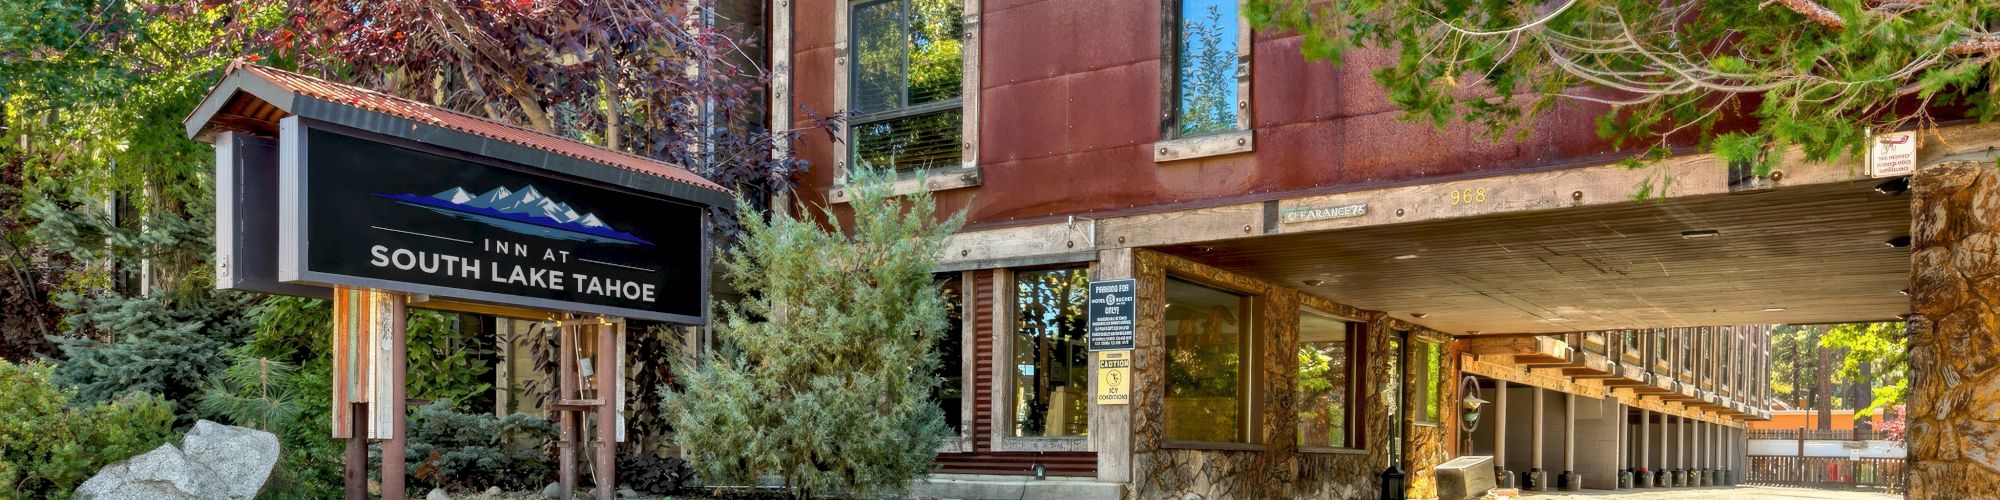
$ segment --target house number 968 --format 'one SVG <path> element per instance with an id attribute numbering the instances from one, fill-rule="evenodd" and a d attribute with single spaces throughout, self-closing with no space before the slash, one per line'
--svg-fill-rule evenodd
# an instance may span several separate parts
<path id="1" fill-rule="evenodd" d="M 1477 188 L 1455 189 L 1449 191 L 1448 198 L 1448 205 L 1454 205 L 1484 203 L 1487 199 L 1487 187 L 1479 187 Z"/>

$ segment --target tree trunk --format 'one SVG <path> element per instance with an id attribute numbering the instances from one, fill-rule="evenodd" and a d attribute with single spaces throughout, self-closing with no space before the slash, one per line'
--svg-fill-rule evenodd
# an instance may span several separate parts
<path id="1" fill-rule="evenodd" d="M 1859 413 L 1860 409 L 1873 405 L 1872 384 L 1872 362 L 1863 362 L 1858 367 L 1859 371 L 1857 378 L 1852 384 L 1853 388 L 1849 406 L 1855 407 Z M 1858 431 L 1867 431 L 1872 429 L 1872 415 L 1857 414 L 1853 427 Z"/>
<path id="2" fill-rule="evenodd" d="M 1816 370 L 1817 382 L 1815 388 L 1815 397 L 1814 406 L 1817 410 L 1817 430 L 1831 430 L 1832 411 L 1832 377 L 1833 351 L 1819 346 Z M 1814 345 L 1817 346 L 1820 335 L 1815 335 Z M 1815 328 L 1820 333 L 1823 329 Z"/>

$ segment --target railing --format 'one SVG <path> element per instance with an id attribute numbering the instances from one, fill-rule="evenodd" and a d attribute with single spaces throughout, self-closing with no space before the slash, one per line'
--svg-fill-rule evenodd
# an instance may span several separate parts
<path id="1" fill-rule="evenodd" d="M 1753 429 L 1748 432 L 1748 439 L 1793 440 L 1842 440 L 1855 441 L 1888 439 L 1884 433 L 1879 431 L 1854 429 L 1828 430 L 1784 429 Z"/>
<path id="2" fill-rule="evenodd" d="M 1866 458 L 1854 459 L 1834 457 L 1759 456 L 1749 456 L 1749 465 L 1743 481 L 1750 484 L 1768 484 L 1819 487 L 1832 487 L 1881 488 L 1900 492 L 1905 486 L 1907 460 L 1899 458 Z"/>

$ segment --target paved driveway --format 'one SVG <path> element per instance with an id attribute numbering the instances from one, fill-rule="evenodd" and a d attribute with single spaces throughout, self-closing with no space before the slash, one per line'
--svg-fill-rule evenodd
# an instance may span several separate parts
<path id="1" fill-rule="evenodd" d="M 1615 500 L 1620 499 L 1643 500 L 1670 499 L 1706 499 L 1713 500 L 1719 497 L 1745 499 L 1817 499 L 1840 500 L 1900 500 L 1902 495 L 1870 491 L 1828 490 L 1767 486 L 1737 486 L 1732 487 L 1674 488 L 1667 489 L 1607 490 L 1587 490 L 1575 493 L 1547 493 L 1523 492 L 1521 498 L 1540 500 L 1576 499 L 1581 500 Z"/>

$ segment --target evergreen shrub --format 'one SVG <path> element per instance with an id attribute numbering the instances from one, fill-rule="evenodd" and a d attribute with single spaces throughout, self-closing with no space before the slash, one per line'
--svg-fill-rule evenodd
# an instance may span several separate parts
<path id="1" fill-rule="evenodd" d="M 929 473 L 938 444 L 949 432 L 941 409 L 931 400 L 938 357 L 933 342 L 946 326 L 947 310 L 930 273 L 945 238 L 959 226 L 962 216 L 940 219 L 927 192 L 892 198 L 893 173 L 866 167 L 853 171 L 852 223 L 826 209 L 799 208 L 813 217 L 801 218 L 778 210 L 766 222 L 742 200 L 736 206 L 746 233 L 721 261 L 728 281 L 746 297 L 736 304 L 721 303 L 714 334 L 726 347 L 697 366 L 678 369 L 682 388 L 660 387 L 678 439 L 705 484 L 751 484 L 763 475 L 781 478 L 794 494 L 861 494 L 906 488 L 909 481 Z"/>
<path id="2" fill-rule="evenodd" d="M 74 392 L 51 383 L 52 366 L 36 363 L 17 365 L 0 359 L 0 498 L 67 498 L 73 489 L 105 466 L 149 451 L 174 439 L 174 416 L 168 403 L 153 394 L 133 393 L 112 401 L 72 407 Z"/>

